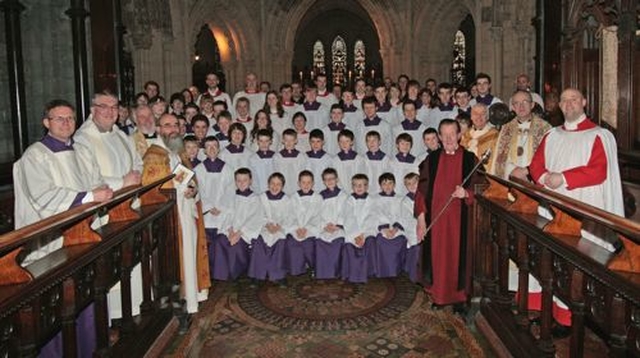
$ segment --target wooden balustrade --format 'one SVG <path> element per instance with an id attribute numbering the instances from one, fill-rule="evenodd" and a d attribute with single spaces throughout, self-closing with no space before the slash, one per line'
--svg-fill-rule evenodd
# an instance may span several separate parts
<path id="1" fill-rule="evenodd" d="M 554 356 L 556 349 L 552 335 L 552 307 L 555 296 L 569 307 L 572 313 L 570 344 L 570 357 L 580 357 L 584 355 L 585 328 L 588 327 L 606 342 L 611 356 L 640 356 L 640 274 L 636 267 L 640 262 L 637 251 L 640 244 L 640 224 L 517 179 L 509 181 L 485 174 L 491 184 L 488 188 L 486 184 L 476 186 L 477 199 L 473 207 L 475 251 L 474 277 L 480 288 L 475 293 L 481 297 L 481 308 L 476 322 L 499 352 L 506 350 L 516 357 Z M 622 238 L 625 247 L 620 254 L 611 253 L 580 236 L 580 228 L 587 227 Z M 542 303 L 539 315 L 539 328 L 534 334 L 527 300 L 530 273 L 538 280 L 542 289 Z M 509 259 L 518 266 L 517 302 L 514 292 L 509 292 Z M 552 221 L 540 217 L 537 212 L 540 205 L 552 208 L 556 214 Z M 613 262 L 625 264 L 627 272 L 609 269 Z M 515 198 L 515 202 L 507 197 L 510 193 Z"/>
<path id="2" fill-rule="evenodd" d="M 0 237 L 0 266 L 3 274 L 0 278 L 0 357 L 36 356 L 41 348 L 61 331 L 64 357 L 77 357 L 77 339 L 74 321 L 83 310 L 93 304 L 95 329 L 97 344 L 94 356 L 143 356 L 177 313 L 182 311 L 178 289 L 180 282 L 179 273 L 175 189 L 160 189 L 172 176 L 145 186 L 123 188 L 115 193 L 113 199 L 104 203 L 88 203 L 7 234 Z M 41 240 L 61 237 L 65 238 L 63 247 L 24 267 L 18 264 L 30 246 Z M 107 292 L 120 281 L 122 304 L 122 317 L 118 329 L 110 331 L 107 304 Z M 137 263 L 141 265 L 143 288 L 143 299 L 140 316 L 132 317 L 130 272 Z M 94 219 L 108 214 L 108 223 L 94 230 L 90 226 Z M 131 203 L 138 200 L 142 205 L 132 210 Z"/>

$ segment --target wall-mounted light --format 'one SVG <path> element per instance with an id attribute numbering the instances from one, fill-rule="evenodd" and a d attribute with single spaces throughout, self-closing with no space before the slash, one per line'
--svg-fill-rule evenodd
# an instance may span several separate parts
<path id="1" fill-rule="evenodd" d="M 195 55 L 194 59 L 195 61 L 199 61 L 200 60 L 200 56 L 199 55 Z"/>

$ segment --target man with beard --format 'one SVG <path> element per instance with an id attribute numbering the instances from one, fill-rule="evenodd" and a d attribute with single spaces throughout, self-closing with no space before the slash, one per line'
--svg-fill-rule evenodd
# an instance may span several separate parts
<path id="1" fill-rule="evenodd" d="M 189 314 L 196 313 L 198 309 L 198 303 L 207 299 L 210 280 L 206 242 L 201 205 L 194 182 L 182 183 L 175 180 L 166 184 L 165 187 L 176 189 L 176 201 L 179 219 L 179 228 L 178 232 L 180 245 L 181 289 L 182 295 L 186 301 L 186 309 Z M 190 169 L 191 165 L 185 152 L 182 138 L 179 133 L 179 121 L 173 114 L 164 114 L 157 121 L 157 132 L 159 136 L 159 140 L 149 147 L 143 158 L 144 166 L 142 177 L 143 184 L 148 184 L 170 175 L 175 167 L 181 164 Z"/>
<path id="2" fill-rule="evenodd" d="M 151 108 L 147 105 L 141 105 L 136 107 L 134 111 L 137 125 L 136 130 L 130 136 L 134 143 L 136 150 L 141 157 L 143 156 L 148 148 L 157 141 L 157 137 L 154 117 Z"/>

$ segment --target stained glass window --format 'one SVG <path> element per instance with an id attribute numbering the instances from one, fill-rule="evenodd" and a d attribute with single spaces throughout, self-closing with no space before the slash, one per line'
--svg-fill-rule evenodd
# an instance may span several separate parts
<path id="1" fill-rule="evenodd" d="M 344 40 L 341 36 L 337 36 L 334 40 L 332 46 L 332 64 L 333 82 L 341 84 L 345 82 L 345 76 L 347 63 L 347 59 L 346 44 Z"/>
<path id="2" fill-rule="evenodd" d="M 324 47 L 323 43 L 318 39 L 313 46 L 313 66 L 316 73 L 320 73 L 324 74 L 326 73 L 325 68 L 325 54 Z"/>
<path id="3" fill-rule="evenodd" d="M 467 83 L 465 68 L 466 48 L 465 41 L 465 37 L 462 31 L 456 31 L 453 47 L 453 59 L 451 71 L 452 75 L 452 83 L 459 85 L 466 85 Z"/>
<path id="4" fill-rule="evenodd" d="M 356 74 L 360 77 L 362 77 L 364 73 L 365 69 L 365 46 L 363 40 L 357 40 L 354 47 L 354 70 Z"/>

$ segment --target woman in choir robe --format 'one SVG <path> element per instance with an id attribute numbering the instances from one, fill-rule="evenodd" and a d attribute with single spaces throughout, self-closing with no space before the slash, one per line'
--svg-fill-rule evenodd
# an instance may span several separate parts
<path id="1" fill-rule="evenodd" d="M 236 189 L 229 214 L 221 226 L 221 230 L 214 241 L 214 258 L 213 279 L 226 281 L 236 279 L 247 271 L 249 264 L 249 246 L 253 240 L 257 239 L 265 223 L 265 218 L 259 196 L 251 190 L 252 173 L 248 168 L 240 168 L 235 171 L 234 176 Z"/>
<path id="2" fill-rule="evenodd" d="M 375 273 L 376 261 L 375 237 L 377 227 L 376 222 L 377 222 L 373 199 L 368 195 L 368 177 L 364 174 L 357 174 L 352 177 L 352 189 L 353 193 L 347 198 L 340 217 L 341 220 L 340 225 L 344 226 L 345 236 L 345 243 L 343 247 L 341 267 L 341 275 L 343 280 L 354 283 L 366 283 L 369 276 Z"/>
<path id="3" fill-rule="evenodd" d="M 215 237 L 220 233 L 220 228 L 227 218 L 230 213 L 233 200 L 233 192 L 229 189 L 234 185 L 233 172 L 230 166 L 219 158 L 218 154 L 220 150 L 218 141 L 214 136 L 210 136 L 205 139 L 205 153 L 207 157 L 201 164 L 194 167 L 194 171 L 199 185 L 199 193 L 201 198 L 208 252 L 210 272 L 213 272 L 214 254 L 213 250 Z"/>
<path id="4" fill-rule="evenodd" d="M 262 130 L 266 130 L 271 132 L 272 136 L 272 143 L 270 149 L 274 151 L 278 151 L 281 145 L 280 134 L 273 128 L 271 119 L 264 110 L 259 110 L 256 114 L 254 124 L 252 129 L 247 139 L 247 145 L 251 150 L 255 152 L 258 148 L 257 139 L 257 135 L 258 131 Z"/>
<path id="5" fill-rule="evenodd" d="M 285 180 L 284 176 L 279 173 L 272 173 L 268 179 L 268 183 L 269 189 L 259 196 L 265 219 L 265 223 L 258 237 L 252 241 L 251 255 L 248 272 L 248 276 L 253 279 L 263 281 L 268 279 L 273 282 L 284 280 L 287 272 L 285 261 L 285 253 L 287 233 L 291 231 L 293 222 L 293 218 L 290 214 L 292 203 L 290 199 L 282 190 L 284 186 Z"/>
<path id="6" fill-rule="evenodd" d="M 406 249 L 406 238 L 403 232 L 403 227 L 400 223 L 400 205 L 402 197 L 395 196 L 395 178 L 392 173 L 382 173 L 378 180 L 381 189 L 378 195 L 374 197 L 375 210 L 377 218 L 377 235 L 375 239 L 376 253 L 376 260 L 375 275 L 382 278 L 389 277 L 398 277 L 404 266 L 404 256 Z"/>
<path id="7" fill-rule="evenodd" d="M 244 145 L 246 140 L 247 134 L 246 129 L 241 123 L 233 123 L 230 127 L 229 131 L 230 133 L 230 144 L 220 153 L 220 158 L 230 165 L 235 170 L 242 168 L 249 168 L 249 159 L 253 152 Z"/>
<path id="8" fill-rule="evenodd" d="M 274 90 L 267 92 L 265 105 L 263 109 L 268 115 L 271 121 L 272 126 L 275 132 L 280 136 L 284 130 L 291 127 L 290 115 L 286 112 L 284 107 L 276 91 Z M 280 145 L 279 141 L 277 144 Z"/>
<path id="9" fill-rule="evenodd" d="M 344 229 L 339 225 L 340 219 L 340 215 L 343 209 L 344 204 L 347 198 L 347 194 L 337 186 L 338 182 L 337 171 L 332 168 L 327 168 L 322 172 L 322 177 L 325 189 L 320 192 L 322 199 L 320 218 L 321 218 L 320 225 L 321 230 L 317 237 L 315 249 L 315 277 L 318 279 L 329 279 L 338 278 L 340 274 L 341 253 L 344 242 Z"/>
<path id="10" fill-rule="evenodd" d="M 298 181 L 299 190 L 292 195 L 290 211 L 289 215 L 293 216 L 293 223 L 292 228 L 287 239 L 287 264 L 288 270 L 291 275 L 300 275 L 306 272 L 307 268 L 313 269 L 315 264 L 315 242 L 320 230 L 320 213 L 322 198 L 318 194 L 313 191 L 314 181 L 313 175 L 309 170 L 304 170 L 299 174 Z"/>

